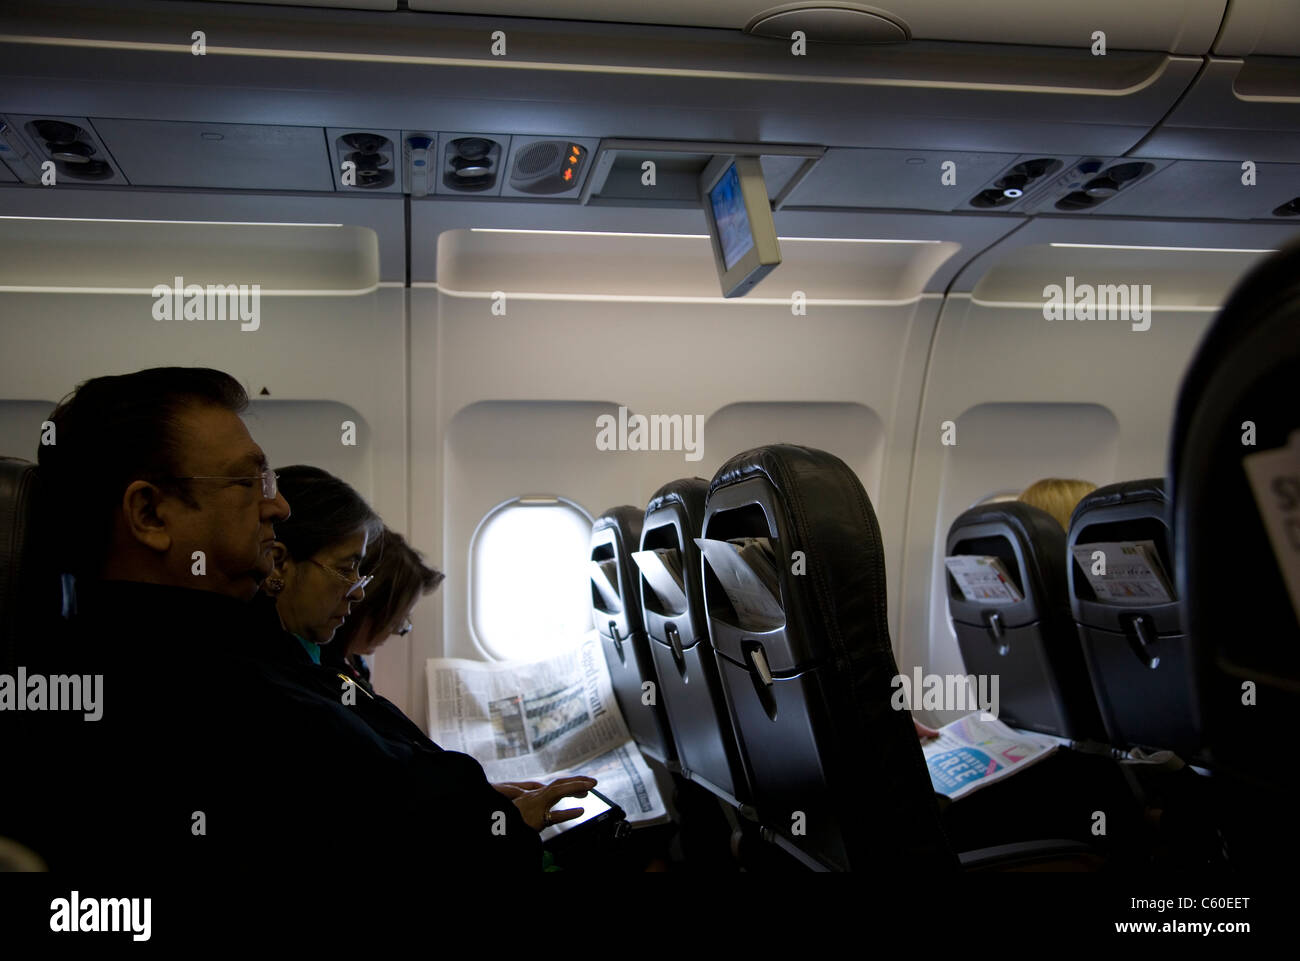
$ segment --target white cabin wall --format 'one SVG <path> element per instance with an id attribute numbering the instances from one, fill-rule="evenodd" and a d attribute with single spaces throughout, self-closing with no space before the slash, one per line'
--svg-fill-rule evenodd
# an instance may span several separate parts
<path id="1" fill-rule="evenodd" d="M 404 291 L 381 286 L 370 293 L 352 296 L 264 296 L 261 300 L 261 325 L 256 331 L 241 331 L 239 321 L 155 321 L 152 316 L 153 298 L 145 294 L 28 293 L 0 292 L 0 318 L 4 331 L 4 350 L 0 352 L 0 379 L 5 425 L 3 454 L 34 460 L 44 412 L 81 382 L 92 377 L 167 365 L 208 366 L 227 371 L 244 385 L 253 400 L 247 418 L 251 434 L 263 447 L 274 466 L 308 462 L 330 470 L 352 484 L 393 527 L 404 531 L 407 523 L 407 402 Z M 406 709 L 405 651 L 382 648 L 376 667 L 380 689 Z M 343 445 L 341 423 L 347 418 L 357 422 L 356 446 Z M 26 403 L 34 399 L 51 401 L 49 405 Z M 171 277 L 161 264 L 160 276 Z M 258 396 L 264 386 L 270 398 Z"/>
<path id="2" fill-rule="evenodd" d="M 448 294 L 428 287 L 411 290 L 413 397 L 412 528 L 416 544 L 447 571 L 445 586 L 416 610 L 418 624 L 442 606 L 442 643 L 416 628 L 410 657 L 412 716 L 425 719 L 424 658 L 436 656 L 482 657 L 469 632 L 469 550 L 474 528 L 494 506 L 516 495 L 549 494 L 573 499 L 593 515 L 620 503 L 643 507 L 655 490 L 670 479 L 711 475 L 732 455 L 759 444 L 786 441 L 828 448 L 854 467 L 876 506 L 884 536 L 893 613 L 899 609 L 901 546 L 908 474 L 925 358 L 941 298 L 928 294 L 898 305 L 810 305 L 806 316 L 793 317 L 788 304 L 741 303 L 702 298 L 686 303 L 509 297 L 506 316 L 492 315 L 490 292 Z M 623 405 L 633 413 L 698 414 L 705 418 L 702 459 L 690 462 L 682 452 L 597 450 L 597 415 L 616 412 Z"/>

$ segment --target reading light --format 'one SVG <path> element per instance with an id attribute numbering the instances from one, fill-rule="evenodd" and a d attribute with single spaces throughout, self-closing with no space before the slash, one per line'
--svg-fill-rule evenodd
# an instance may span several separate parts
<path id="1" fill-rule="evenodd" d="M 1010 187 L 1002 191 L 1003 196 L 1014 199 L 1023 196 L 1023 190 L 1018 188 Z"/>

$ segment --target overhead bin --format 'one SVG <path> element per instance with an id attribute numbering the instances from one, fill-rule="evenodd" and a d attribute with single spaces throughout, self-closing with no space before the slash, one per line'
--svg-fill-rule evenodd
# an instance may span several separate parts
<path id="1" fill-rule="evenodd" d="M 1144 0 L 1093 0 L 1085 4 L 1044 3 L 1039 0 L 988 0 L 974 5 L 968 0 L 879 0 L 869 5 L 839 2 L 776 3 L 766 0 L 659 0 L 651 5 L 641 0 L 603 0 L 594 13 L 591 0 L 548 0 L 543 7 L 548 18 L 574 20 L 598 18 L 603 21 L 754 30 L 766 20 L 797 7 L 818 12 L 803 26 L 810 40 L 834 41 L 863 28 L 859 21 L 868 16 L 898 25 L 912 39 L 1067 46 L 1089 46 L 1094 30 L 1106 31 L 1108 48 L 1165 51 L 1182 54 L 1202 54 L 1208 51 L 1222 20 L 1227 0 Z M 478 0 L 471 6 L 476 15 L 523 17 L 539 15 L 537 0 Z M 467 12 L 466 0 L 407 0 L 410 10 L 448 13 Z M 804 21 L 779 21 L 786 35 Z M 878 28 L 885 38 L 898 34 Z M 817 24 L 827 31 L 818 35 Z"/>
<path id="2" fill-rule="evenodd" d="M 1300 58 L 1251 57 L 1245 60 L 1212 58 L 1181 102 L 1134 152 L 1134 156 L 1178 158 L 1192 160 L 1225 160 L 1265 162 L 1300 162 Z"/>
<path id="3" fill-rule="evenodd" d="M 1087 124 L 1090 148 L 1102 156 L 1123 156 L 1173 107 L 1201 66 L 1200 57 L 1122 49 L 1126 46 L 1180 47 L 1108 32 L 1106 56 L 1092 55 L 1090 34 L 1106 20 L 1089 8 L 1089 32 L 1058 47 L 923 40 L 866 47 L 824 43 L 804 56 L 792 56 L 789 44 L 725 30 L 427 14 L 315 11 L 308 32 L 298 10 L 226 4 L 204 13 L 209 53 L 199 58 L 191 54 L 192 13 L 149 6 L 150 16 L 106 24 L 81 7 L 52 4 L 0 12 L 0 110 L 26 116 L 44 114 L 161 121 L 478 132 L 516 135 L 754 142 L 907 149 L 1064 154 L 1077 150 L 1078 128 Z M 1004 18 L 982 9 L 979 18 L 1005 42 Z M 492 55 L 491 32 L 505 30 L 506 56 Z M 1173 6 L 1159 1 L 1141 8 L 1146 18 Z M 53 50 L 61 51 L 57 77 L 48 68 Z"/>
<path id="4" fill-rule="evenodd" d="M 1233 0 L 1224 20 L 1221 31 L 1213 49 L 1215 55 L 1225 57 L 1269 56 L 1300 56 L 1300 5 L 1288 0 Z"/>

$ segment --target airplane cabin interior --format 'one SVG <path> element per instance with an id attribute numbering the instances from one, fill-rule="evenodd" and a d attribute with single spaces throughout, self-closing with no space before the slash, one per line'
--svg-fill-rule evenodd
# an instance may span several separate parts
<path id="1" fill-rule="evenodd" d="M 538 865 L 579 874 L 851 874 L 926 879 L 1052 872 L 1127 879 L 1174 871 L 1181 885 L 1131 883 L 1095 913 L 1098 930 L 1122 923 L 1249 925 L 1252 883 L 1295 866 L 1294 832 L 1284 826 L 1298 778 L 1285 748 L 1300 689 L 1300 245 L 1300 6 L 1269 0 L 799 2 L 343 0 L 46 2 L 0 8 L 0 452 L 4 574 L 0 709 L 15 741 L 61 702 L 31 694 L 46 626 L 72 619 L 85 577 L 41 531 L 60 507 L 48 493 L 56 406 L 89 379 L 159 368 L 215 368 L 243 386 L 247 433 L 265 453 L 263 495 L 297 513 L 290 464 L 328 471 L 446 580 L 417 595 L 364 657 L 365 686 L 425 747 L 471 754 L 507 808 L 558 777 L 596 777 L 571 825 L 542 812 Z M 0 824 L 0 862 L 59 875 L 61 863 L 14 824 Z M 354 562 L 345 603 L 382 596 L 375 534 Z M 42 902 L 5 927 L 64 930 Z"/>

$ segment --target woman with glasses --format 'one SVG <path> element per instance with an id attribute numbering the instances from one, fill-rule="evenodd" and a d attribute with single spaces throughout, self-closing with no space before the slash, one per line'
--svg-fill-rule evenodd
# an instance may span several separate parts
<path id="1" fill-rule="evenodd" d="M 434 588 L 442 576 L 421 564 L 417 555 L 394 533 L 382 549 L 394 548 L 387 566 L 382 555 L 375 559 L 376 571 L 361 573 L 368 546 L 385 530 L 381 520 L 350 485 L 325 471 L 309 466 L 292 466 L 277 470 L 278 489 L 290 506 L 290 518 L 276 523 L 272 574 L 263 582 L 261 603 L 272 626 L 277 617 L 280 631 L 272 630 L 270 646 L 260 654 L 276 661 L 322 693 L 350 706 L 377 734 L 408 750 L 436 757 L 441 765 L 450 757 L 397 707 L 356 678 L 332 665 L 341 655 L 323 658 L 323 652 L 338 643 L 334 635 L 366 597 L 365 589 L 380 572 L 386 579 L 362 617 L 378 627 L 356 625 L 348 636 L 362 638 L 371 649 L 405 626 L 416 596 Z M 535 782 L 502 783 L 491 787 L 512 801 L 527 824 L 535 830 L 582 814 L 582 808 L 551 810 L 563 797 L 582 796 L 597 783 L 593 778 L 570 777 L 545 785 Z M 467 769 L 458 783 L 446 786 L 448 791 L 480 792 L 488 786 L 481 767 L 467 756 L 461 756 Z"/>
<path id="2" fill-rule="evenodd" d="M 360 568 L 370 542 L 384 529 L 380 518 L 349 485 L 319 468 L 297 465 L 277 470 L 278 489 L 290 504 L 291 516 L 275 525 L 276 538 L 272 548 L 272 570 L 261 588 L 274 602 L 275 613 L 285 631 L 293 635 L 312 662 L 321 664 L 320 646 L 328 644 L 353 607 L 365 596 L 365 588 L 372 578 L 361 575 Z"/>
<path id="3" fill-rule="evenodd" d="M 351 614 L 337 630 L 331 643 L 321 649 L 322 664 L 347 674 L 370 693 L 374 693 L 370 683 L 370 671 L 364 657 L 372 655 L 390 636 L 406 636 L 412 629 L 412 611 L 419 598 L 432 592 L 445 577 L 442 573 L 423 564 L 419 553 L 410 547 L 401 535 L 385 527 L 368 551 L 363 568 L 372 579 L 363 599 L 355 605 Z"/>

